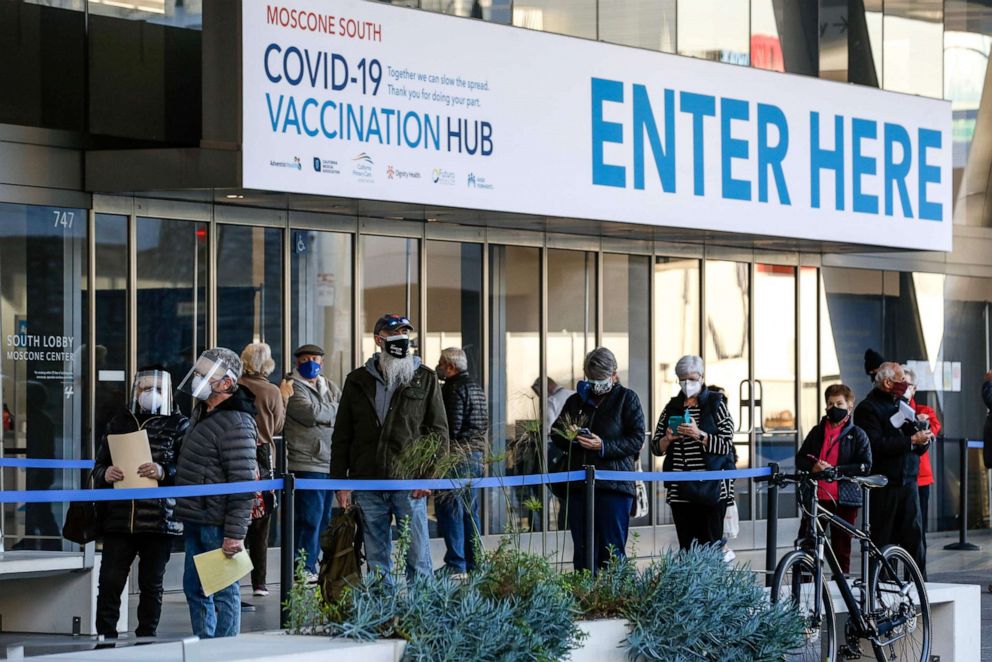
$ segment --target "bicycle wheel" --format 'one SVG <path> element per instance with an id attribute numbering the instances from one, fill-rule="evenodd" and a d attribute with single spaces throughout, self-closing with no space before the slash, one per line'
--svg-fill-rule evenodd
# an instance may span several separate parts
<path id="1" fill-rule="evenodd" d="M 869 587 L 874 600 L 874 614 L 879 635 L 873 643 L 878 660 L 909 662 L 929 662 L 931 646 L 931 611 L 922 574 L 910 554 L 900 547 L 891 545 L 881 549 L 881 554 L 888 564 L 888 568 L 878 559 L 874 560 Z"/>
<path id="2" fill-rule="evenodd" d="M 816 662 L 826 661 L 833 662 L 836 658 L 836 645 L 834 627 L 835 621 L 832 603 L 826 582 L 821 575 L 822 591 L 822 604 L 820 610 L 816 610 L 814 589 L 815 565 L 813 557 L 803 551 L 795 550 L 784 557 L 777 566 L 773 580 L 771 592 L 771 602 L 791 601 L 803 617 L 805 626 L 804 639 L 801 647 L 789 654 L 785 659 L 791 662 Z"/>

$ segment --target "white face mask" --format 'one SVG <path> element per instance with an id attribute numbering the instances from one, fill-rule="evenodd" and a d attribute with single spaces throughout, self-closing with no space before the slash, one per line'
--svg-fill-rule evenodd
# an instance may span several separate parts
<path id="1" fill-rule="evenodd" d="M 208 383 L 205 383 L 205 378 L 200 375 L 194 374 L 191 381 L 191 389 L 197 399 L 204 401 L 208 400 L 213 394 L 212 385 Z"/>
<path id="2" fill-rule="evenodd" d="M 139 393 L 138 400 L 139 406 L 145 411 L 152 413 L 158 413 L 161 411 L 164 400 L 163 396 L 157 391 L 153 389 Z"/>
<path id="3" fill-rule="evenodd" d="M 680 380 L 680 387 L 687 398 L 691 398 L 694 397 L 700 393 L 702 389 L 702 382 L 699 380 Z"/>

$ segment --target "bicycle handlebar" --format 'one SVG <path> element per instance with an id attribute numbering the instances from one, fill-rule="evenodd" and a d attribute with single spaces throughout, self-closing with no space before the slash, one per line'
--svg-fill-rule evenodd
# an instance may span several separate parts
<path id="1" fill-rule="evenodd" d="M 849 464 L 829 468 L 819 472 L 811 472 L 799 471 L 793 474 L 777 473 L 764 477 L 753 478 L 755 482 L 773 482 L 778 483 L 816 481 L 835 482 L 855 479 L 867 475 L 869 470 L 868 466 L 864 464 Z"/>

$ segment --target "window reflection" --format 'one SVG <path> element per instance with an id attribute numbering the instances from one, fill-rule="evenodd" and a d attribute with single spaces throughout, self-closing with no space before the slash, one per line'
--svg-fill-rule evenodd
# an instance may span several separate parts
<path id="1" fill-rule="evenodd" d="M 596 0 L 515 0 L 512 5 L 512 22 L 514 26 L 592 39 L 597 37 L 597 13 Z"/>
<path id="2" fill-rule="evenodd" d="M 422 9 L 459 16 L 480 19 L 503 24 L 509 24 L 511 20 L 511 0 L 421 0 L 420 6 Z"/>
<path id="3" fill-rule="evenodd" d="M 411 238 L 364 235 L 360 238 L 362 262 L 362 361 L 367 360 L 377 351 L 373 337 L 374 324 L 382 314 L 393 313 L 406 315 L 418 330 L 420 321 L 419 288 L 419 248 L 417 240 Z M 419 342 L 414 338 L 415 346 Z"/>
<path id="4" fill-rule="evenodd" d="M 91 14 L 136 21 L 140 21 L 198 30 L 202 29 L 203 15 L 203 0 L 129 0 L 125 3 L 118 0 L 85 0 Z"/>
<path id="5" fill-rule="evenodd" d="M 818 422 L 823 409 L 818 378 L 817 340 L 818 326 L 818 301 L 819 297 L 818 274 L 816 267 L 799 267 L 799 350 L 800 412 L 799 440 L 801 440 Z"/>
<path id="6" fill-rule="evenodd" d="M 884 89 L 939 98 L 943 96 L 943 59 L 942 45 L 943 39 L 943 0 L 916 0 L 912 2 L 886 2 L 883 29 L 884 48 Z"/>
<path id="7" fill-rule="evenodd" d="M 804 0 L 751 0 L 751 10 L 750 63 L 754 68 L 810 75 L 817 75 L 819 70 L 819 17 L 817 3 Z"/>
<path id="8" fill-rule="evenodd" d="M 676 42 L 676 0 L 599 0 L 599 40 L 671 53 L 675 52 Z"/>
<path id="9" fill-rule="evenodd" d="M 691 2 L 679 2 L 677 9 L 677 34 L 679 54 L 711 60 L 748 66 L 750 57 L 749 44 L 749 0 L 695 0 Z"/>
<path id="10" fill-rule="evenodd" d="M 884 353 L 882 326 L 882 272 L 867 270 L 840 268 L 823 268 L 821 272 L 823 294 L 821 308 L 821 387 L 840 381 L 850 386 L 859 398 L 871 389 L 870 379 L 864 372 L 864 353 L 869 347 Z"/>
<path id="11" fill-rule="evenodd" d="M 246 345 L 253 342 L 264 342 L 270 345 L 277 366 L 284 366 L 286 357 L 283 349 L 282 230 L 275 228 L 219 225 L 217 239 L 217 345 L 231 349 L 239 354 Z M 269 377 L 276 382 L 282 372 L 276 371 Z"/>
<path id="12" fill-rule="evenodd" d="M 294 230 L 291 269 L 292 350 L 306 343 L 316 343 L 325 350 L 323 373 L 339 386 L 343 386 L 345 377 L 353 368 L 353 319 L 352 236 L 344 233 Z"/>

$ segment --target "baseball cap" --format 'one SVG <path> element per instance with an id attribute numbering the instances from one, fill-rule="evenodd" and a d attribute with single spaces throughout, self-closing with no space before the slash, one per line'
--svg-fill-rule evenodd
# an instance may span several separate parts
<path id="1" fill-rule="evenodd" d="M 413 332 L 414 327 L 408 318 L 402 315 L 396 314 L 385 314 L 376 321 L 374 328 L 374 335 L 378 335 L 383 330 L 387 330 L 392 331 L 401 328 L 407 328 Z"/>

